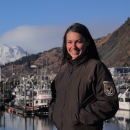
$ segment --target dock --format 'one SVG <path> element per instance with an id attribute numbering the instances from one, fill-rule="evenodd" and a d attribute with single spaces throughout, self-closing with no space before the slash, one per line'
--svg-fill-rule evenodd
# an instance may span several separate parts
<path id="1" fill-rule="evenodd" d="M 33 111 L 34 110 L 25 109 L 24 107 L 10 106 L 8 105 L 10 104 L 4 104 L 5 108 L 6 111 L 10 113 L 13 113 L 22 115 L 26 116 L 27 115 L 34 115 L 36 111 L 35 110 Z"/>
<path id="2" fill-rule="evenodd" d="M 10 106 L 8 105 L 10 104 L 5 103 L 4 106 L 5 106 L 5 110 L 9 113 L 20 115 L 27 116 L 32 116 L 36 115 L 37 116 L 42 115 L 47 116 L 48 115 L 48 111 L 45 111 L 47 109 L 45 106 L 43 110 L 45 110 L 43 111 L 42 111 L 38 109 L 37 110 L 34 106 L 34 110 L 30 109 L 25 109 L 24 107 Z"/>

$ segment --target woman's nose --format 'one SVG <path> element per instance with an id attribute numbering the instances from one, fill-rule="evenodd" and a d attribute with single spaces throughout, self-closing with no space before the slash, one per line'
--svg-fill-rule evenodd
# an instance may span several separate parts
<path id="1" fill-rule="evenodd" d="M 73 43 L 72 46 L 72 48 L 76 48 L 76 43 Z"/>

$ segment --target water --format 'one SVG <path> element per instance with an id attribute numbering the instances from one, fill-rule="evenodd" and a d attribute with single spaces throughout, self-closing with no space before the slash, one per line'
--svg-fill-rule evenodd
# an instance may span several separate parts
<path id="1" fill-rule="evenodd" d="M 41 117 L 43 118 L 37 117 L 26 117 L 26 118 L 22 116 L 9 113 L 5 112 L 1 112 L 0 110 L 0 130 L 56 130 L 55 126 L 52 123 L 47 117 Z"/>
<path id="2" fill-rule="evenodd" d="M 45 116 L 39 117 L 26 117 L 26 118 L 19 115 L 17 115 L 1 111 L 0 112 L 0 130 L 57 130 L 53 124 L 48 118 L 49 117 L 43 117 Z M 104 129 L 102 130 L 130 130 L 130 111 L 123 111 L 119 110 L 115 116 L 111 119 L 105 122 L 104 123 Z"/>

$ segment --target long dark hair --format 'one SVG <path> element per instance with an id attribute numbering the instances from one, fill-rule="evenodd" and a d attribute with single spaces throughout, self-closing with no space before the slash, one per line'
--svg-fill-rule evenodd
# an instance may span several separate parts
<path id="1" fill-rule="evenodd" d="M 66 31 L 63 38 L 63 43 L 62 50 L 63 48 L 62 52 L 63 52 L 62 56 L 62 60 L 61 64 L 64 64 L 66 61 L 68 57 L 68 53 L 66 47 L 66 36 L 69 31 L 76 32 L 83 36 L 86 40 L 88 43 L 88 45 L 86 51 L 86 55 L 88 55 L 92 58 L 98 60 L 100 60 L 100 56 L 98 52 L 94 41 L 89 31 L 86 26 L 82 25 L 84 24 L 77 23 L 75 23 L 69 27 Z"/>

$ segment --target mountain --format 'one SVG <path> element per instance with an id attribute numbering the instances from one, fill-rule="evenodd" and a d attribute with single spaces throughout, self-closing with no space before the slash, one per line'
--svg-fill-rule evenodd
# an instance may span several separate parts
<path id="1" fill-rule="evenodd" d="M 130 18 L 128 18 L 121 26 L 112 33 L 107 35 L 107 36 L 99 38 L 94 40 L 97 47 L 98 51 L 102 58 L 102 60 L 106 65 L 108 67 L 124 67 L 127 65 L 129 68 L 130 66 Z M 52 50 L 45 51 L 42 53 L 34 54 L 30 55 L 27 57 L 23 57 L 18 60 L 17 60 L 13 63 L 16 65 L 15 70 L 16 73 L 18 73 L 18 75 L 26 75 L 30 73 L 35 70 L 30 69 L 31 64 L 32 65 L 36 65 L 38 69 L 43 67 L 47 65 L 49 72 L 54 71 L 56 74 L 60 67 L 59 63 L 60 65 L 62 54 L 62 48 L 58 47 L 55 48 L 51 49 Z M 7 76 L 11 75 L 11 70 L 12 72 L 11 65 L 9 64 L 7 65 L 2 67 L 2 72 Z"/>
<path id="2" fill-rule="evenodd" d="M 7 63 L 15 61 L 24 56 L 26 56 L 26 51 L 24 51 L 21 47 L 17 46 L 13 47 L 12 48 L 7 45 L 3 44 L 0 43 L 0 65 L 3 65 Z"/>
<path id="3" fill-rule="evenodd" d="M 105 37 L 101 38 L 96 44 L 98 49 L 98 51 L 102 57 L 103 62 L 109 67 L 122 67 L 128 65 L 130 66 L 130 18 L 129 18 L 123 23 L 125 24 L 123 24 L 111 34 L 109 34 Z"/>

